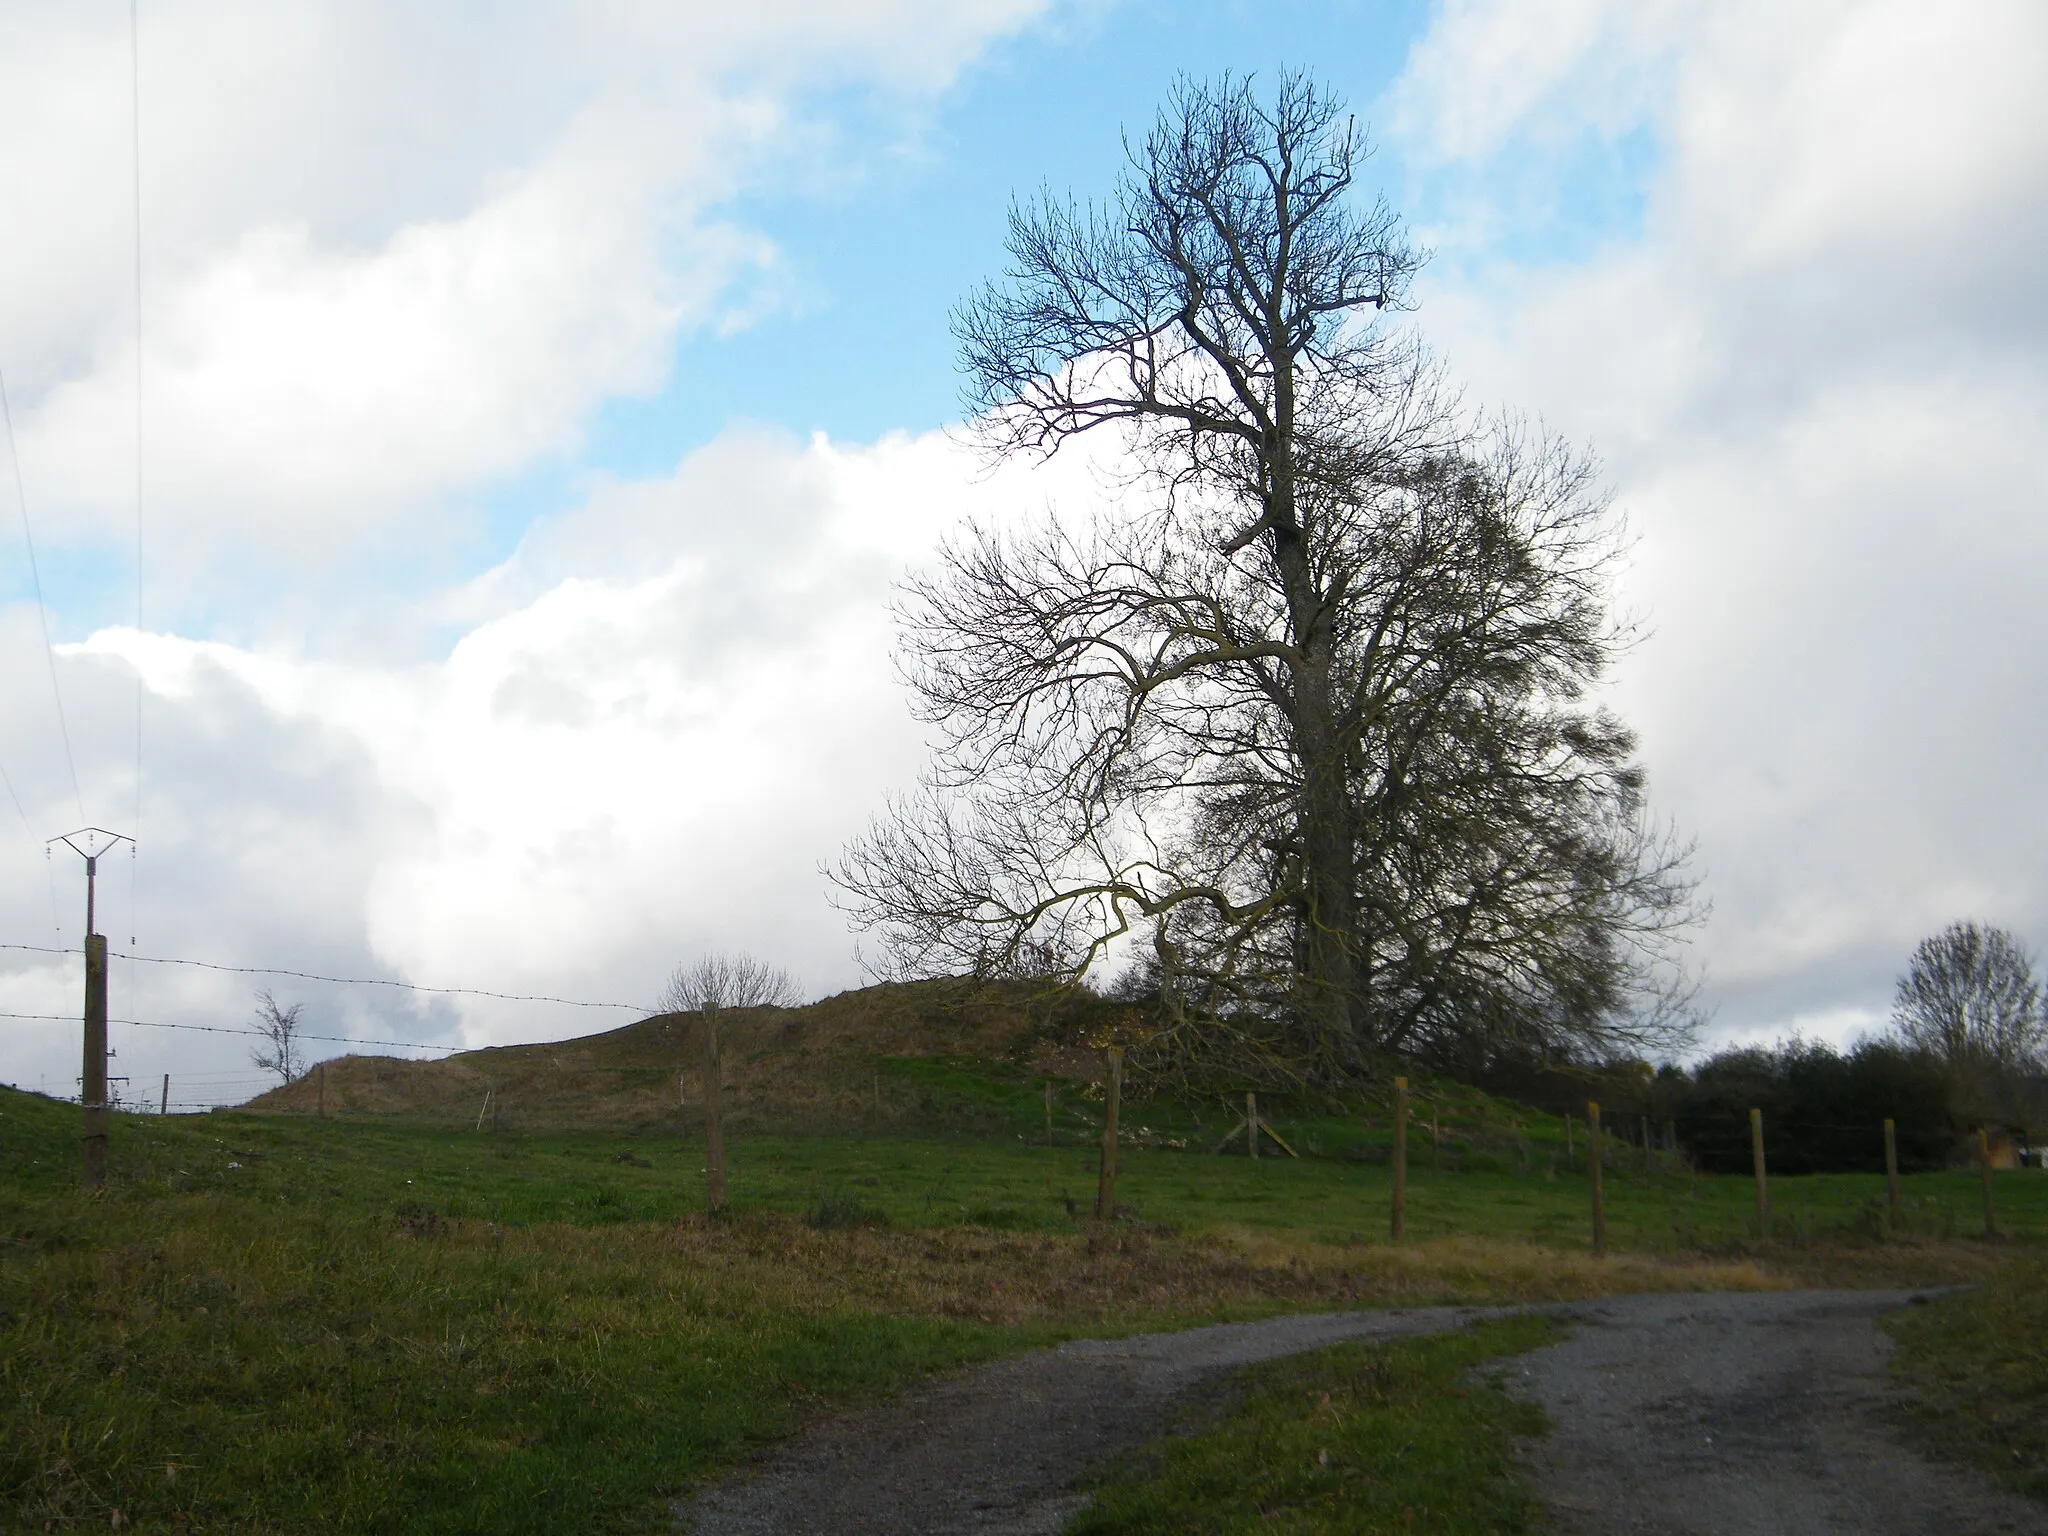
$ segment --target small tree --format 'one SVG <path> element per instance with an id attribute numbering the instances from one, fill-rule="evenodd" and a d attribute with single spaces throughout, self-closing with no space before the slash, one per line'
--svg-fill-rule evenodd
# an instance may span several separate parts
<path id="1" fill-rule="evenodd" d="M 795 1003 L 798 993 L 788 974 L 746 955 L 715 954 L 675 969 L 664 990 L 661 1004 L 666 1012 L 699 1015 L 704 1025 L 707 1120 L 707 1208 L 716 1213 L 725 1205 L 724 1144 L 722 1130 L 722 1061 L 719 1042 L 719 1016 L 726 1011 L 757 1007 L 787 1007 Z"/>
<path id="2" fill-rule="evenodd" d="M 287 1007 L 280 1005 L 269 990 L 257 991 L 258 1006 L 254 1023 L 262 1042 L 251 1048 L 252 1063 L 261 1070 L 276 1072 L 282 1084 L 289 1084 L 299 1073 L 303 1064 L 299 1036 L 299 1025 L 304 1003 L 295 1003 Z"/>
<path id="3" fill-rule="evenodd" d="M 2014 1073 L 2038 1069 L 2048 1037 L 2048 1017 L 2044 1017 L 2041 987 L 2024 944 L 2007 930 L 1961 921 L 1922 941 L 1897 985 L 1892 1021 L 1903 1040 L 1959 1071 Z"/>

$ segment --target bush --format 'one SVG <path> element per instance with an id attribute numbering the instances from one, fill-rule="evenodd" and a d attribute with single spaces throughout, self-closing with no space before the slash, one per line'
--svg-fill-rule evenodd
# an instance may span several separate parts
<path id="1" fill-rule="evenodd" d="M 1773 1173 L 1883 1171 L 1882 1121 L 1894 1119 L 1900 1167 L 1907 1172 L 1942 1168 L 1956 1140 L 1949 1075 L 1935 1058 L 1888 1041 L 1865 1041 L 1845 1055 L 1823 1043 L 1797 1041 L 1776 1049 L 1752 1048 L 1721 1053 L 1694 1068 L 1679 1087 L 1675 1117 L 1680 1139 L 1700 1167 L 1709 1171 L 1744 1172 L 1751 1166 L 1749 1110 L 1763 1111 L 1766 1156 Z"/>

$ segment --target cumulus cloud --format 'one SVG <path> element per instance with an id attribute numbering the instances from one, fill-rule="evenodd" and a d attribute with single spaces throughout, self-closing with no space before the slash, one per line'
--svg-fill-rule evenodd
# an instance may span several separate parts
<path id="1" fill-rule="evenodd" d="M 752 435 L 724 440 L 662 479 L 586 483 L 498 569 L 473 579 L 453 561 L 490 489 L 574 452 L 604 402 L 659 387 L 687 328 L 740 326 L 777 301 L 779 251 L 730 207 L 761 187 L 859 178 L 863 152 L 840 121 L 915 123 L 972 58 L 1043 11 L 1046 0 L 771 0 L 751 6 L 534 5 L 478 19 L 409 5 L 177 0 L 142 13 L 145 473 L 156 630 L 104 629 L 56 656 L 82 781 L 74 794 L 32 610 L 0 608 L 0 750 L 24 803 L 0 846 L 6 933 L 76 944 L 78 870 L 43 861 L 39 838 L 81 820 L 132 826 L 137 676 L 148 745 L 140 861 L 110 863 L 102 927 L 149 953 L 631 1000 L 651 996 L 666 966 L 717 941 L 763 949 L 823 986 L 853 979 L 846 935 L 823 901 L 815 864 L 919 754 L 887 671 L 886 585 L 971 474 L 941 441 L 846 449 Z M 29 2 L 0 15 L 1 178 L 17 238 L 0 244 L 0 339 L 46 568 L 106 588 L 125 552 L 134 461 L 128 7 Z M 590 1016 L 281 983 L 311 987 L 330 1034 L 488 1040 L 589 1028 Z M 221 1027 L 246 1019 L 251 977 L 116 965 L 115 1013 Z M 74 1012 L 77 961 L 11 951 L 0 964 L 13 1012 Z M 7 1075 L 69 1085 L 76 1029 L 16 1021 Z M 135 1033 L 123 1048 L 225 1071 L 241 1063 L 235 1040 Z"/>
<path id="2" fill-rule="evenodd" d="M 969 452 L 941 434 L 855 446 L 735 430 L 654 480 L 600 483 L 580 505 L 537 524 L 504 566 L 432 602 L 461 633 L 444 657 L 412 662 L 300 657 L 219 642 L 111 628 L 59 652 L 67 700 L 89 727 L 89 756 L 120 763 L 132 677 L 143 679 L 154 728 L 138 920 L 130 925 L 124 866 L 115 868 L 109 932 L 138 926 L 141 952 L 602 1000 L 650 1000 L 670 967 L 714 948 L 743 948 L 787 966 L 816 994 L 859 982 L 852 942 L 817 869 L 923 761 L 926 747 L 890 664 L 890 587 L 966 511 L 1011 515 L 1060 492 L 1090 493 L 1092 469 L 1081 459 L 1046 473 L 985 474 Z M 396 994 L 311 988 L 329 1033 L 478 1043 L 584 1032 L 608 1016 L 458 998 L 423 1004 Z M 215 1025 L 242 1021 L 252 980 L 138 967 L 130 1016 Z M 24 837 L 0 847 L 13 930 L 49 931 Z M 35 960 L 18 968 L 43 997 L 75 999 L 75 963 Z M 69 1030 L 57 1025 L 20 1059 L 57 1072 L 76 1050 Z M 238 1059 L 236 1042 L 179 1037 L 180 1059 Z M 62 943 L 76 943 L 76 871 L 60 867 Z M 0 635 L 33 660 L 32 616 L 18 611 Z M 87 785 L 88 803 L 120 803 L 121 774 Z M 21 691 L 6 699 L 28 724 L 37 700 Z"/>
<path id="3" fill-rule="evenodd" d="M 1651 6 L 1586 2 L 1539 38 L 1528 8 L 1500 3 L 1446 7 L 1393 98 L 1421 156 L 1539 167 L 1575 134 L 1648 131 L 1659 144 L 1638 239 L 1611 241 L 1587 260 L 1535 264 L 1479 255 L 1427 293 L 1427 325 L 1483 395 L 1533 410 L 1604 453 L 1640 540 L 1628 594 L 1655 630 L 1621 677 L 1623 707 L 1642 725 L 1659 801 L 1697 834 L 1716 914 L 1701 940 L 1725 1027 L 1741 1033 L 1796 1026 L 1840 1036 L 1880 1020 L 1890 980 L 1917 937 L 1957 916 L 1976 914 L 2048 940 L 2048 804 L 2034 770 L 2048 741 L 2036 709 L 2048 629 L 2034 590 L 2048 542 L 2040 516 L 2048 481 L 2035 447 L 2048 414 L 2040 271 L 2048 255 L 2048 16 L 2026 3 Z"/>
<path id="4" fill-rule="evenodd" d="M 151 540 L 187 595 L 264 568 L 327 565 L 420 513 L 570 449 L 604 400 L 651 390 L 665 377 L 678 328 L 740 323 L 772 300 L 777 254 L 768 240 L 717 211 L 736 191 L 800 171 L 804 154 L 840 148 L 815 101 L 860 92 L 916 103 L 939 89 L 985 44 L 1032 17 L 1041 0 L 669 7 L 541 5 L 476 27 L 409 5 L 262 7 L 239 0 L 193 0 L 152 11 L 142 34 L 145 442 Z M 128 57 L 124 7 L 19 7 L 0 40 L 0 92 L 12 105 L 0 172 L 23 190 L 18 226 L 39 231 L 0 257 L 0 359 L 17 377 L 22 447 L 52 541 L 118 544 L 127 536 L 135 365 L 129 272 Z"/>

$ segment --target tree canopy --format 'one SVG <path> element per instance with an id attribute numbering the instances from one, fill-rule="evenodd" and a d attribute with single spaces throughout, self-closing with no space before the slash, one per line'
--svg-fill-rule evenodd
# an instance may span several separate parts
<path id="1" fill-rule="evenodd" d="M 977 429 L 992 456 L 1051 454 L 1083 434 L 1109 434 L 1125 472 L 1112 505 L 1027 526 L 970 525 L 903 597 L 901 657 L 919 712 L 939 733 L 932 769 L 848 849 L 835 874 L 857 920 L 879 933 L 887 973 L 1086 971 L 1138 939 L 1174 1048 L 1299 1071 L 1342 1070 L 1381 1049 L 1460 1059 L 1504 1047 L 1639 1048 L 1669 1040 L 1679 1012 L 1643 1002 L 1667 939 L 1689 910 L 1680 852 L 1648 825 L 1630 731 L 1587 699 L 1625 637 L 1606 604 L 1618 533 L 1591 463 L 1545 433 L 1463 412 L 1399 312 L 1419 261 L 1390 209 L 1352 196 L 1365 142 L 1337 100 L 1292 74 L 1267 98 L 1237 79 L 1179 88 L 1107 204 L 1083 208 L 1045 196 L 1012 210 L 1009 270 L 955 316 Z"/>

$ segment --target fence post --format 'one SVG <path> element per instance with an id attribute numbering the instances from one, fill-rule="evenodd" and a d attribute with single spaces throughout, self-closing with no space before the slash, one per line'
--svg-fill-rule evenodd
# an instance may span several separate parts
<path id="1" fill-rule="evenodd" d="M 1770 1234 L 1770 1215 L 1761 1108 L 1751 1108 L 1750 1119 L 1755 1189 L 1755 1201 L 1759 1238 L 1768 1240 Z"/>
<path id="2" fill-rule="evenodd" d="M 1599 1103 L 1588 1102 L 1588 1159 L 1593 1226 L 1593 1250 L 1596 1257 L 1606 1254 L 1607 1242 L 1602 1171 L 1603 1153 Z"/>
<path id="3" fill-rule="evenodd" d="M 1259 1123 L 1255 1092 L 1246 1092 L 1246 1124 L 1249 1155 L 1256 1160 L 1258 1154 Z"/>
<path id="4" fill-rule="evenodd" d="M 1889 1202 L 1890 1231 L 1895 1235 L 1903 1229 L 1902 1193 L 1897 1153 L 1894 1119 L 1887 1118 L 1883 1121 L 1885 1162 Z"/>
<path id="5" fill-rule="evenodd" d="M 1982 1186 L 1984 1213 L 1984 1236 L 1989 1239 L 1998 1236 L 1993 1197 L 1992 1171 L 1987 1129 L 1980 1127 L 1977 1136 L 1978 1159 Z"/>
<path id="6" fill-rule="evenodd" d="M 1393 1181 L 1391 1215 L 1391 1236 L 1396 1243 L 1404 1238 L 1407 1160 L 1408 1078 L 1398 1075 L 1395 1079 L 1395 1095 L 1392 1156 Z"/>
<path id="7" fill-rule="evenodd" d="M 707 1119 L 707 1210 L 714 1214 L 722 1210 L 726 1202 L 726 1186 L 724 1148 L 722 1129 L 722 1066 L 718 1040 L 716 1014 L 707 1008 L 704 1013 L 706 1058 L 705 1063 Z"/>
<path id="8" fill-rule="evenodd" d="M 1115 1207 L 1121 1074 L 1121 1048 L 1112 1046 L 1107 1049 L 1108 1071 L 1105 1117 L 1102 1139 L 1098 1192 L 1095 1215 L 1097 1220 L 1113 1220 Z"/>
<path id="9" fill-rule="evenodd" d="M 162 1092 L 160 1103 L 160 1117 L 168 1114 L 168 1096 L 169 1076 L 167 1072 L 163 1075 Z"/>

